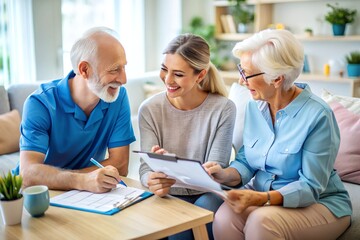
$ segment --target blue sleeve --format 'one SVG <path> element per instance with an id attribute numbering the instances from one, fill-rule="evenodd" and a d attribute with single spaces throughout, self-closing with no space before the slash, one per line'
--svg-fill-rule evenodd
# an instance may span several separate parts
<path id="1" fill-rule="evenodd" d="M 46 154 L 49 144 L 49 131 L 51 124 L 51 122 L 48 110 L 44 104 L 37 98 L 33 96 L 31 96 L 25 101 L 23 109 L 22 122 L 20 128 L 21 135 L 20 140 L 20 151 L 27 150 L 40 152 Z"/>
<path id="2" fill-rule="evenodd" d="M 241 177 L 241 184 L 240 186 L 246 185 L 253 177 L 255 173 L 255 171 L 249 164 L 246 159 L 244 151 L 244 146 L 242 146 L 239 150 L 236 156 L 236 159 L 231 163 L 229 167 L 235 168 L 239 173 Z"/>

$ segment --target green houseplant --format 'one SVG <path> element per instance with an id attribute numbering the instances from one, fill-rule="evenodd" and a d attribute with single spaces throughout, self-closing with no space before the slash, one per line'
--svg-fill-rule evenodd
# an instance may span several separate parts
<path id="1" fill-rule="evenodd" d="M 354 22 L 357 12 L 355 8 L 355 10 L 339 7 L 338 3 L 335 3 L 335 5 L 332 5 L 328 3 L 326 6 L 327 6 L 331 9 L 325 16 L 325 20 L 330 23 L 332 24 L 333 30 L 334 35 L 344 35 L 346 24 Z"/>
<path id="2" fill-rule="evenodd" d="M 230 8 L 231 14 L 232 14 L 235 21 L 238 25 L 238 32 L 242 33 L 248 31 L 248 26 L 249 24 L 254 22 L 254 18 L 255 16 L 253 12 L 249 10 L 245 0 L 228 0 L 229 2 L 233 4 Z"/>
<path id="3" fill-rule="evenodd" d="M 348 76 L 351 77 L 359 77 L 360 75 L 360 51 L 355 51 L 351 52 L 347 55 L 346 56 L 347 68 Z"/>
<path id="4" fill-rule="evenodd" d="M 304 31 L 306 35 L 306 36 L 311 37 L 309 36 L 313 36 L 313 30 L 310 28 L 305 28 Z"/>
<path id="5" fill-rule="evenodd" d="M 202 18 L 203 17 L 195 16 L 190 21 L 190 25 L 181 32 L 185 33 L 187 32 L 192 33 L 198 35 L 202 37 L 206 40 L 210 47 L 210 55 L 211 61 L 217 68 L 221 68 L 224 63 L 228 60 L 228 58 L 220 56 L 220 52 L 225 46 L 221 45 L 221 43 L 217 42 L 215 38 L 215 26 L 211 24 L 205 24 Z"/>
<path id="6" fill-rule="evenodd" d="M 14 175 L 9 171 L 7 175 L 5 175 L 2 177 L 0 177 L 0 193 L 4 196 L 0 199 L 3 201 L 8 201 L 15 200 L 21 198 L 22 198 L 21 190 L 22 182 L 22 177 L 19 175 Z"/>
<path id="7" fill-rule="evenodd" d="M 1 196 L 0 201 L 0 205 L 3 221 L 7 225 L 13 225 L 17 224 L 21 222 L 23 206 L 23 196 L 21 192 L 22 182 L 22 177 L 20 176 L 14 175 L 9 171 L 7 175 L 5 174 L 0 177 L 0 192 Z"/>

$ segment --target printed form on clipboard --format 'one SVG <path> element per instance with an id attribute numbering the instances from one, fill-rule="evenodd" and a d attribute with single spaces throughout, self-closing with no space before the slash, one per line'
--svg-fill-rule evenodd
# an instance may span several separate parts
<path id="1" fill-rule="evenodd" d="M 96 213 L 108 215 L 112 215 L 120 211 L 125 208 L 134 204 L 144 199 L 153 195 L 153 194 L 147 191 L 140 189 L 131 187 L 127 187 L 121 184 L 118 184 L 117 187 L 109 192 L 103 193 L 94 193 L 86 191 L 72 190 L 61 194 L 54 197 L 50 198 L 50 205 L 60 207 L 91 212 Z"/>
<path id="2" fill-rule="evenodd" d="M 232 188 L 220 184 L 211 178 L 205 170 L 200 162 L 195 160 L 187 159 L 171 155 L 164 155 L 153 153 L 141 151 L 132 151 L 139 154 L 141 158 L 145 161 L 152 170 L 156 172 L 163 172 L 171 178 L 175 179 L 176 183 L 172 186 L 177 187 L 181 187 L 188 188 L 196 190 L 208 192 L 212 192 L 218 195 L 224 199 L 226 199 L 226 192 L 223 190 L 228 190 Z"/>

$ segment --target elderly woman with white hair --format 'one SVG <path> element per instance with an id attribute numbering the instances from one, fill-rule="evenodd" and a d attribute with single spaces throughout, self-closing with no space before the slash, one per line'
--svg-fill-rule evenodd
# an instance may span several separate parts
<path id="1" fill-rule="evenodd" d="M 227 200 L 216 213 L 213 225 L 214 239 L 336 239 L 347 229 L 351 221 L 352 208 L 349 196 L 333 166 L 339 148 L 340 136 L 336 120 L 332 111 L 326 103 L 312 93 L 308 85 L 293 83 L 302 71 L 304 56 L 303 48 L 299 41 L 287 30 L 264 30 L 241 42 L 237 43 L 232 53 L 241 60 L 238 66 L 240 74 L 239 82 L 248 88 L 254 101 L 250 101 L 246 107 L 243 140 L 244 144 L 229 167 L 225 168 L 214 162 L 208 162 L 203 165 L 217 182 L 239 189 L 227 191 Z"/>

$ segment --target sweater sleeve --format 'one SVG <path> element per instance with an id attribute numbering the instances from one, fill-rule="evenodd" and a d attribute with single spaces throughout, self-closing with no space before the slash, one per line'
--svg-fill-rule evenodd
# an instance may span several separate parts
<path id="1" fill-rule="evenodd" d="M 138 120 L 140 135 L 140 149 L 143 151 L 150 151 L 153 145 L 159 145 L 156 135 L 153 129 L 154 129 L 153 118 L 152 120 L 150 112 L 148 109 L 148 105 L 142 104 L 139 109 Z M 148 187 L 147 182 L 148 176 L 151 171 L 152 171 L 150 167 L 141 159 L 140 160 L 141 162 L 139 170 L 140 182 L 141 180 L 142 185 Z"/>
<path id="2" fill-rule="evenodd" d="M 212 161 L 216 162 L 222 166 L 223 168 L 228 166 L 231 154 L 233 134 L 234 124 L 235 126 L 236 109 L 235 104 L 229 100 L 224 107 L 223 111 L 222 111 L 218 120 L 218 123 L 214 138 L 212 143 L 207 161 Z"/>

